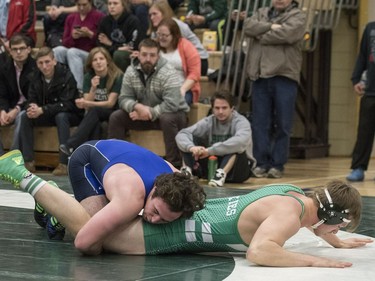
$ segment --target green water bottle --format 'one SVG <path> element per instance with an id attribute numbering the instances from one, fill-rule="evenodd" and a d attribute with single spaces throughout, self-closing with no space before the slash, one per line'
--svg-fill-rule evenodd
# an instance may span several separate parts
<path id="1" fill-rule="evenodd" d="M 208 174 L 207 178 L 209 182 L 214 176 L 218 166 L 218 158 L 215 156 L 213 155 L 209 157 L 208 162 Z"/>

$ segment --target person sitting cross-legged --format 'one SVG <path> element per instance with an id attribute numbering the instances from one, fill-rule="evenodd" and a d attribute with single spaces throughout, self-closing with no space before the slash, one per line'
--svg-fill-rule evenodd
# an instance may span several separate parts
<path id="1" fill-rule="evenodd" d="M 209 182 L 209 186 L 223 186 L 225 182 L 235 182 L 239 183 L 245 181 L 250 177 L 252 167 L 255 163 L 252 153 L 252 140 L 250 122 L 243 116 L 234 109 L 234 97 L 225 91 L 221 91 L 214 94 L 211 100 L 213 114 L 199 121 L 195 124 L 187 128 L 181 130 L 176 136 L 176 142 L 183 156 L 183 165 L 181 170 L 201 177 L 207 177 L 208 156 L 214 155 L 218 157 L 218 168 L 215 172 L 214 176 Z"/>

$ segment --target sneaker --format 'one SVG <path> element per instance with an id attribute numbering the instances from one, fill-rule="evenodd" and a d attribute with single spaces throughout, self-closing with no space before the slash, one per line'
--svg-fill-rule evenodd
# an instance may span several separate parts
<path id="1" fill-rule="evenodd" d="M 268 172 L 268 178 L 281 178 L 283 176 L 283 172 L 280 170 L 275 168 L 271 168 Z"/>
<path id="2" fill-rule="evenodd" d="M 52 174 L 56 176 L 63 176 L 68 174 L 67 169 L 67 165 L 59 163 L 59 165 L 53 170 Z"/>
<path id="3" fill-rule="evenodd" d="M 183 166 L 180 170 L 180 172 L 187 175 L 192 176 L 192 170 L 191 168 L 187 166 Z"/>
<path id="4" fill-rule="evenodd" d="M 353 169 L 351 173 L 345 178 L 349 181 L 355 182 L 362 181 L 364 180 L 364 170 L 360 168 L 356 168 L 358 169 Z"/>
<path id="5" fill-rule="evenodd" d="M 14 185 L 17 188 L 19 188 L 20 182 L 26 177 L 32 174 L 26 169 L 24 165 L 24 161 L 21 152 L 18 150 L 14 150 L 7 153 L 0 157 L 0 179 L 7 181 Z"/>
<path id="6" fill-rule="evenodd" d="M 55 217 L 53 216 L 47 215 L 48 219 L 47 220 L 47 224 L 46 226 L 47 232 L 49 239 L 54 240 L 63 240 L 63 239 L 65 235 L 65 227 L 59 223 Z"/>
<path id="7" fill-rule="evenodd" d="M 65 144 L 61 144 L 59 147 L 60 151 L 64 153 L 65 155 L 70 156 L 71 156 L 72 152 L 73 154 L 74 149 L 70 147 Z"/>
<path id="8" fill-rule="evenodd" d="M 29 161 L 31 162 L 25 162 L 25 167 L 29 172 L 34 173 L 36 172 L 35 163 L 34 161 Z"/>
<path id="9" fill-rule="evenodd" d="M 214 187 L 221 187 L 223 186 L 225 182 L 226 174 L 224 170 L 222 169 L 217 169 L 215 173 L 214 179 L 213 177 L 209 182 L 208 185 Z"/>
<path id="10" fill-rule="evenodd" d="M 259 178 L 263 178 L 268 176 L 267 174 L 267 170 L 265 168 L 257 167 L 253 169 L 252 172 L 255 177 Z"/>
<path id="11" fill-rule="evenodd" d="M 43 228 L 46 228 L 48 217 L 46 212 L 44 209 L 39 203 L 35 201 L 34 215 L 34 219 L 38 225 L 39 225 Z"/>

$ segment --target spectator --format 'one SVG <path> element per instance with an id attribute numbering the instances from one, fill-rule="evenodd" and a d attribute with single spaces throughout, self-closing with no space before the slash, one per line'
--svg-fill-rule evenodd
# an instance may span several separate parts
<path id="1" fill-rule="evenodd" d="M 31 173 L 35 171 L 33 144 L 33 127 L 38 126 L 57 126 L 59 142 L 61 144 L 66 142 L 70 134 L 70 126 L 74 126 L 78 125 L 81 119 L 81 111 L 75 106 L 74 101 L 79 95 L 74 78 L 67 67 L 56 62 L 52 49 L 48 47 L 42 47 L 38 52 L 36 56 L 36 61 L 38 69 L 33 74 L 33 83 L 30 84 L 29 95 L 27 103 L 26 110 L 21 113 L 20 120 L 19 148 L 22 152 L 26 162 L 26 166 Z M 60 152 L 60 163 L 53 172 L 54 175 L 67 175 L 67 156 Z"/>
<path id="2" fill-rule="evenodd" d="M 151 0 L 127 0 L 130 2 L 131 6 L 131 10 L 134 15 L 139 19 L 140 23 L 139 27 L 142 32 L 142 33 L 146 34 L 147 29 L 149 25 L 148 12 L 150 4 L 154 1 Z"/>
<path id="3" fill-rule="evenodd" d="M 10 53 L 10 57 L 5 56 L 5 60 L 0 70 L 0 126 L 7 126 L 15 123 L 14 138 L 11 148 L 18 147 L 17 141 L 19 132 L 19 114 L 25 107 L 26 101 L 28 97 L 29 87 L 31 80 L 31 74 L 33 73 L 36 66 L 35 61 L 30 55 L 31 51 L 30 40 L 24 35 L 20 34 L 16 34 L 9 40 Z M 0 139 L 0 156 L 4 153 L 2 141 Z"/>
<path id="4" fill-rule="evenodd" d="M 75 102 L 78 108 L 85 109 L 86 113 L 83 119 L 78 127 L 65 144 L 60 144 L 60 150 L 69 156 L 77 147 L 86 141 L 94 139 L 100 139 L 102 135 L 101 130 L 101 122 L 108 121 L 110 115 L 114 110 L 118 108 L 117 103 L 118 96 L 120 92 L 123 73 L 114 63 L 110 55 L 106 49 L 102 47 L 96 47 L 90 52 L 86 62 L 86 73 L 84 79 L 83 90 L 84 94 L 83 98 L 78 98 Z M 111 4 L 108 8 L 111 9 Z"/>
<path id="5" fill-rule="evenodd" d="M 191 42 L 195 47 L 197 49 L 201 59 L 201 75 L 206 77 L 208 68 L 208 60 L 209 54 L 203 46 L 199 39 L 194 32 L 192 32 L 190 28 L 187 24 L 176 18 L 175 19 L 173 11 L 169 6 L 167 1 L 163 0 L 158 0 L 160 1 L 156 1 L 150 6 L 149 13 L 151 23 L 150 28 L 148 32 L 151 38 L 156 38 L 156 31 L 158 26 L 163 19 L 169 18 L 173 18 L 178 25 L 182 36 Z"/>
<path id="6" fill-rule="evenodd" d="M 209 181 L 209 186 L 223 186 L 225 182 L 233 182 L 240 183 L 250 178 L 252 165 L 256 163 L 253 157 L 251 129 L 248 120 L 234 109 L 234 97 L 227 92 L 216 92 L 211 99 L 213 114 L 199 121 L 195 124 L 187 128 L 183 129 L 177 134 L 176 139 L 177 144 L 183 155 L 183 166 L 180 170 L 201 177 L 207 177 L 208 156 L 214 155 L 218 157 L 218 168 L 215 173 L 213 178 Z"/>
<path id="7" fill-rule="evenodd" d="M 98 37 L 99 45 L 105 47 L 113 57 L 116 64 L 123 72 L 130 64 L 130 56 L 133 50 L 137 50 L 140 41 L 145 38 L 145 33 L 140 27 L 140 21 L 136 16 L 130 13 L 126 0 L 109 0 L 108 5 L 110 14 L 103 18 L 98 28 Z"/>
<path id="8" fill-rule="evenodd" d="M 168 0 L 168 3 L 170 7 L 173 11 L 176 11 L 184 2 L 184 0 Z"/>
<path id="9" fill-rule="evenodd" d="M 0 0 L 0 38 L 4 43 L 7 49 L 9 45 L 8 40 L 18 33 L 26 35 L 31 41 L 28 45 L 34 47 L 36 40 L 35 24 L 36 22 L 36 9 L 34 0 L 19 0 L 15 1 L 5 0 Z"/>
<path id="10" fill-rule="evenodd" d="M 123 79 L 121 92 L 119 98 L 119 105 L 120 109 L 111 114 L 109 122 L 108 134 L 110 138 L 124 139 L 126 130 L 162 130 L 164 138 L 166 155 L 166 160 L 179 168 L 181 165 L 181 158 L 175 141 L 175 137 L 179 130 L 186 127 L 187 121 L 186 113 L 190 110 L 180 92 L 180 85 L 178 77 L 174 68 L 168 63 L 166 59 L 159 57 L 160 47 L 156 41 L 149 39 L 144 39 L 139 46 L 139 56 L 126 71 Z"/>
<path id="11" fill-rule="evenodd" d="M 246 18 L 252 16 L 254 11 L 255 11 L 261 7 L 266 6 L 268 6 L 271 0 L 263 1 L 254 0 L 250 0 L 248 11 L 246 12 L 247 1 L 242 1 L 241 3 L 241 7 L 239 4 L 239 0 L 234 0 L 232 13 L 231 14 L 229 23 L 230 27 L 229 28 L 229 32 L 227 42 L 228 46 L 231 46 L 234 34 L 233 29 L 238 16 L 239 23 L 238 24 L 238 30 L 240 30 L 241 31 L 243 27 L 243 23 Z M 226 19 L 223 29 L 224 31 L 226 30 L 226 26 L 228 23 L 228 19 Z"/>
<path id="12" fill-rule="evenodd" d="M 106 0 L 93 0 L 93 5 L 96 9 L 100 11 L 104 14 L 107 15 L 108 13 L 108 3 L 107 5 L 108 1 Z"/>
<path id="13" fill-rule="evenodd" d="M 180 92 L 181 94 L 189 105 L 193 102 L 198 102 L 200 94 L 200 75 L 201 69 L 199 53 L 191 42 L 181 36 L 180 30 L 176 22 L 170 18 L 162 20 L 158 27 L 157 32 L 158 39 L 161 49 L 161 56 L 168 60 L 174 67 L 180 79 L 180 85 L 181 83 Z"/>
<path id="14" fill-rule="evenodd" d="M 185 22 L 190 26 L 192 30 L 199 28 L 208 28 L 213 31 L 215 31 L 219 34 L 221 34 L 221 30 L 219 30 L 219 22 L 223 20 L 224 21 L 227 14 L 227 0 L 189 0 L 188 7 L 188 13 L 186 16 Z"/>
<path id="15" fill-rule="evenodd" d="M 59 46 L 54 48 L 55 57 L 58 62 L 68 65 L 73 75 L 76 80 L 78 89 L 82 92 L 84 65 L 90 50 L 96 46 L 97 30 L 100 21 L 104 16 L 104 14 L 94 8 L 92 4 L 92 0 L 76 0 L 76 4 L 79 12 L 71 13 L 66 19 L 64 27 L 63 42 L 63 46 Z"/>
<path id="16" fill-rule="evenodd" d="M 351 79 L 354 86 L 354 90 L 361 98 L 359 119 L 356 144 L 353 151 L 351 167 L 352 172 L 345 178 L 350 181 L 363 181 L 365 176 L 364 173 L 367 169 L 371 156 L 375 130 L 374 126 L 375 114 L 375 82 L 373 78 L 375 75 L 374 49 L 375 51 L 375 22 L 370 22 L 367 25 L 362 35 L 361 43 L 355 67 Z"/>
<path id="17" fill-rule="evenodd" d="M 290 135 L 293 123 L 293 117 L 302 62 L 302 54 L 300 43 L 303 38 L 305 29 L 305 15 L 298 7 L 298 3 L 293 0 L 272 0 L 272 7 L 261 8 L 251 17 L 245 20 L 244 24 L 245 34 L 250 37 L 252 46 L 249 51 L 248 75 L 253 82 L 252 91 L 252 125 L 254 148 L 254 154 L 258 166 L 253 170 L 253 174 L 258 177 L 280 178 L 283 174 L 284 166 L 288 159 Z"/>
<path id="18" fill-rule="evenodd" d="M 64 27 L 65 21 L 68 15 L 69 14 L 78 11 L 74 0 L 51 0 L 51 6 L 43 18 L 43 24 L 45 39 L 46 46 L 53 48 L 62 45 L 62 40 L 64 31 Z"/>

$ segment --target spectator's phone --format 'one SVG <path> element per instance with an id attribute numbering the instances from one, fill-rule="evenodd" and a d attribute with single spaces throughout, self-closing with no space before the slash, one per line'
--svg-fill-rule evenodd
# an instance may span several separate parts
<path id="1" fill-rule="evenodd" d="M 81 29 L 81 26 L 80 25 L 76 25 L 75 24 L 74 29 Z"/>

